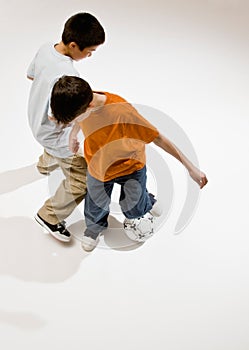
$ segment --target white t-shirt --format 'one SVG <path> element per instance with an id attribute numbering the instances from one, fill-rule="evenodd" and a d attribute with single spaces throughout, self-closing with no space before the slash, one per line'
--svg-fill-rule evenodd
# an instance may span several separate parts
<path id="1" fill-rule="evenodd" d="M 70 126 L 63 128 L 52 121 L 51 122 L 48 118 L 49 103 L 51 90 L 58 78 L 64 75 L 75 76 L 79 76 L 78 72 L 73 65 L 73 61 L 70 57 L 63 55 L 56 51 L 53 43 L 47 43 L 40 48 L 30 65 L 27 72 L 28 76 L 34 79 L 31 87 L 28 105 L 28 115 L 30 127 L 35 138 L 46 150 L 50 154 L 56 157 L 62 158 L 66 158 L 73 155 L 68 146 L 69 140 L 69 134 L 71 130 Z"/>

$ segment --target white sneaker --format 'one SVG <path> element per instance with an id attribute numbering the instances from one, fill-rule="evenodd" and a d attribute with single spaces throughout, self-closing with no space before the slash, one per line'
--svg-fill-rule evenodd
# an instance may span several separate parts
<path id="1" fill-rule="evenodd" d="M 93 251 L 96 247 L 99 241 L 99 239 L 100 233 L 99 236 L 95 239 L 92 238 L 87 236 L 83 236 L 83 238 L 81 244 L 82 248 L 86 251 L 89 252 Z"/>
<path id="2" fill-rule="evenodd" d="M 153 206 L 151 210 L 150 209 L 150 213 L 155 217 L 158 217 L 162 215 L 163 211 L 161 206 L 160 205 L 158 201 L 156 201 Z"/>

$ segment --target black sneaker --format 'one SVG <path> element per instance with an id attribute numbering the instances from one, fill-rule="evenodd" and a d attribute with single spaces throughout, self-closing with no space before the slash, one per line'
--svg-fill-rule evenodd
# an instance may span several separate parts
<path id="1" fill-rule="evenodd" d="M 69 242 L 71 239 L 71 233 L 66 229 L 65 225 L 65 221 L 63 221 L 57 224 L 53 225 L 47 222 L 38 215 L 40 214 L 36 214 L 35 216 L 35 220 L 51 234 L 57 239 L 63 242 Z"/>

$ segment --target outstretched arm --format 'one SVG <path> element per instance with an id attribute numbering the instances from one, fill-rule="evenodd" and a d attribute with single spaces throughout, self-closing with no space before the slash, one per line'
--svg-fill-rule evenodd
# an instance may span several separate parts
<path id="1" fill-rule="evenodd" d="M 155 144 L 161 148 L 166 152 L 170 154 L 184 165 L 188 171 L 192 179 L 202 188 L 206 185 L 208 181 L 205 174 L 192 164 L 188 158 L 169 140 L 164 136 L 162 134 L 158 134 L 160 135 L 153 141 L 154 143 Z"/>
<path id="2" fill-rule="evenodd" d="M 80 129 L 79 123 L 75 122 L 70 133 L 69 138 L 69 148 L 73 153 L 77 153 L 79 149 L 79 144 L 80 144 L 78 140 L 77 135 Z"/>

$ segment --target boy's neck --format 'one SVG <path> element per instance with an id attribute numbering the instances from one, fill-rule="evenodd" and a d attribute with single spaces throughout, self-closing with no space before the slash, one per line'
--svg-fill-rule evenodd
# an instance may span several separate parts
<path id="1" fill-rule="evenodd" d="M 105 94 L 94 92 L 93 95 L 93 99 L 91 103 L 92 107 L 100 107 L 104 105 L 106 101 L 107 98 Z"/>
<path id="2" fill-rule="evenodd" d="M 60 43 L 54 45 L 55 50 L 61 54 L 67 56 L 71 57 L 69 53 L 68 47 L 61 41 L 62 42 L 58 42 Z"/>

